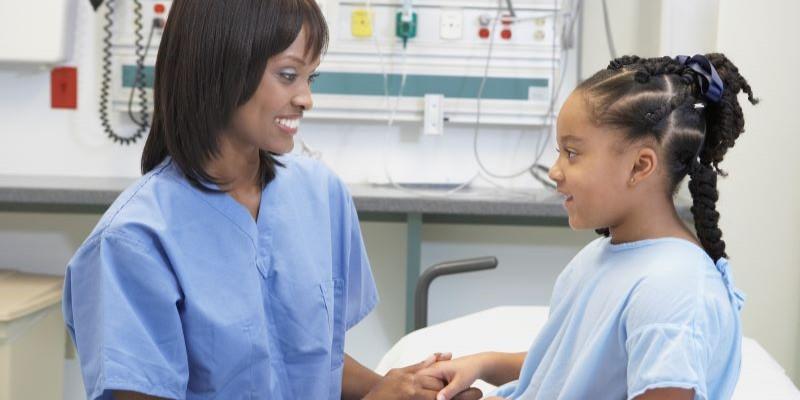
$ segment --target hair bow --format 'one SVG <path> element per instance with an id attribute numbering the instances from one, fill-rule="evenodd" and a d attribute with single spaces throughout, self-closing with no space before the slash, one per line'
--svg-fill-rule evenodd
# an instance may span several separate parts
<path id="1" fill-rule="evenodd" d="M 712 102 L 719 102 L 721 98 L 724 87 L 723 82 L 712 63 L 703 55 L 697 54 L 691 57 L 684 55 L 675 56 L 676 61 L 690 68 L 695 72 L 701 91 L 705 98 Z"/>

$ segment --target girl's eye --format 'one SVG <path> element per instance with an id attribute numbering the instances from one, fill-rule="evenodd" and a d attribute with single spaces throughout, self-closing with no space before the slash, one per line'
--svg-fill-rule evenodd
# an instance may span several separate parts
<path id="1" fill-rule="evenodd" d="M 571 159 L 578 155 L 577 154 L 577 153 L 571 150 L 567 149 L 563 150 L 566 152 L 568 160 L 569 159 Z M 556 152 L 559 154 L 561 154 L 562 150 L 560 148 L 556 147 Z"/>
<path id="2" fill-rule="evenodd" d="M 309 76 L 309 83 L 313 83 L 319 76 L 319 73 L 315 73 Z"/>

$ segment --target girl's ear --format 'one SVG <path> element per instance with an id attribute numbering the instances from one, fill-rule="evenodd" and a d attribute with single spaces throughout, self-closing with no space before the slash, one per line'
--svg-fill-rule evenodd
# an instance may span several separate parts
<path id="1" fill-rule="evenodd" d="M 628 182 L 630 186 L 634 186 L 654 175 L 655 172 L 658 165 L 658 159 L 656 151 L 652 147 L 644 146 L 637 150 L 630 176 Z"/>

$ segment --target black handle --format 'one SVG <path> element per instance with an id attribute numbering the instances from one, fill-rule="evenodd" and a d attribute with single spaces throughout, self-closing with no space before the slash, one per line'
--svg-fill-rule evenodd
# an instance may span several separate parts
<path id="1" fill-rule="evenodd" d="M 415 330 L 423 328 L 427 325 L 428 299 L 428 293 L 430 285 L 434 279 L 440 276 L 491 269 L 496 268 L 498 263 L 496 257 L 482 257 L 476 258 L 439 263 L 427 269 L 420 277 L 415 288 L 414 317 Z"/>

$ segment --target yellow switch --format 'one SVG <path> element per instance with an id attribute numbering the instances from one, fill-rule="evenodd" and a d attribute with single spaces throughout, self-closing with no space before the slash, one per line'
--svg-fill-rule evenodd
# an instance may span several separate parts
<path id="1" fill-rule="evenodd" d="M 369 11 L 365 9 L 357 9 L 352 12 L 351 17 L 351 32 L 353 36 L 358 37 L 372 37 L 372 19 Z"/>

